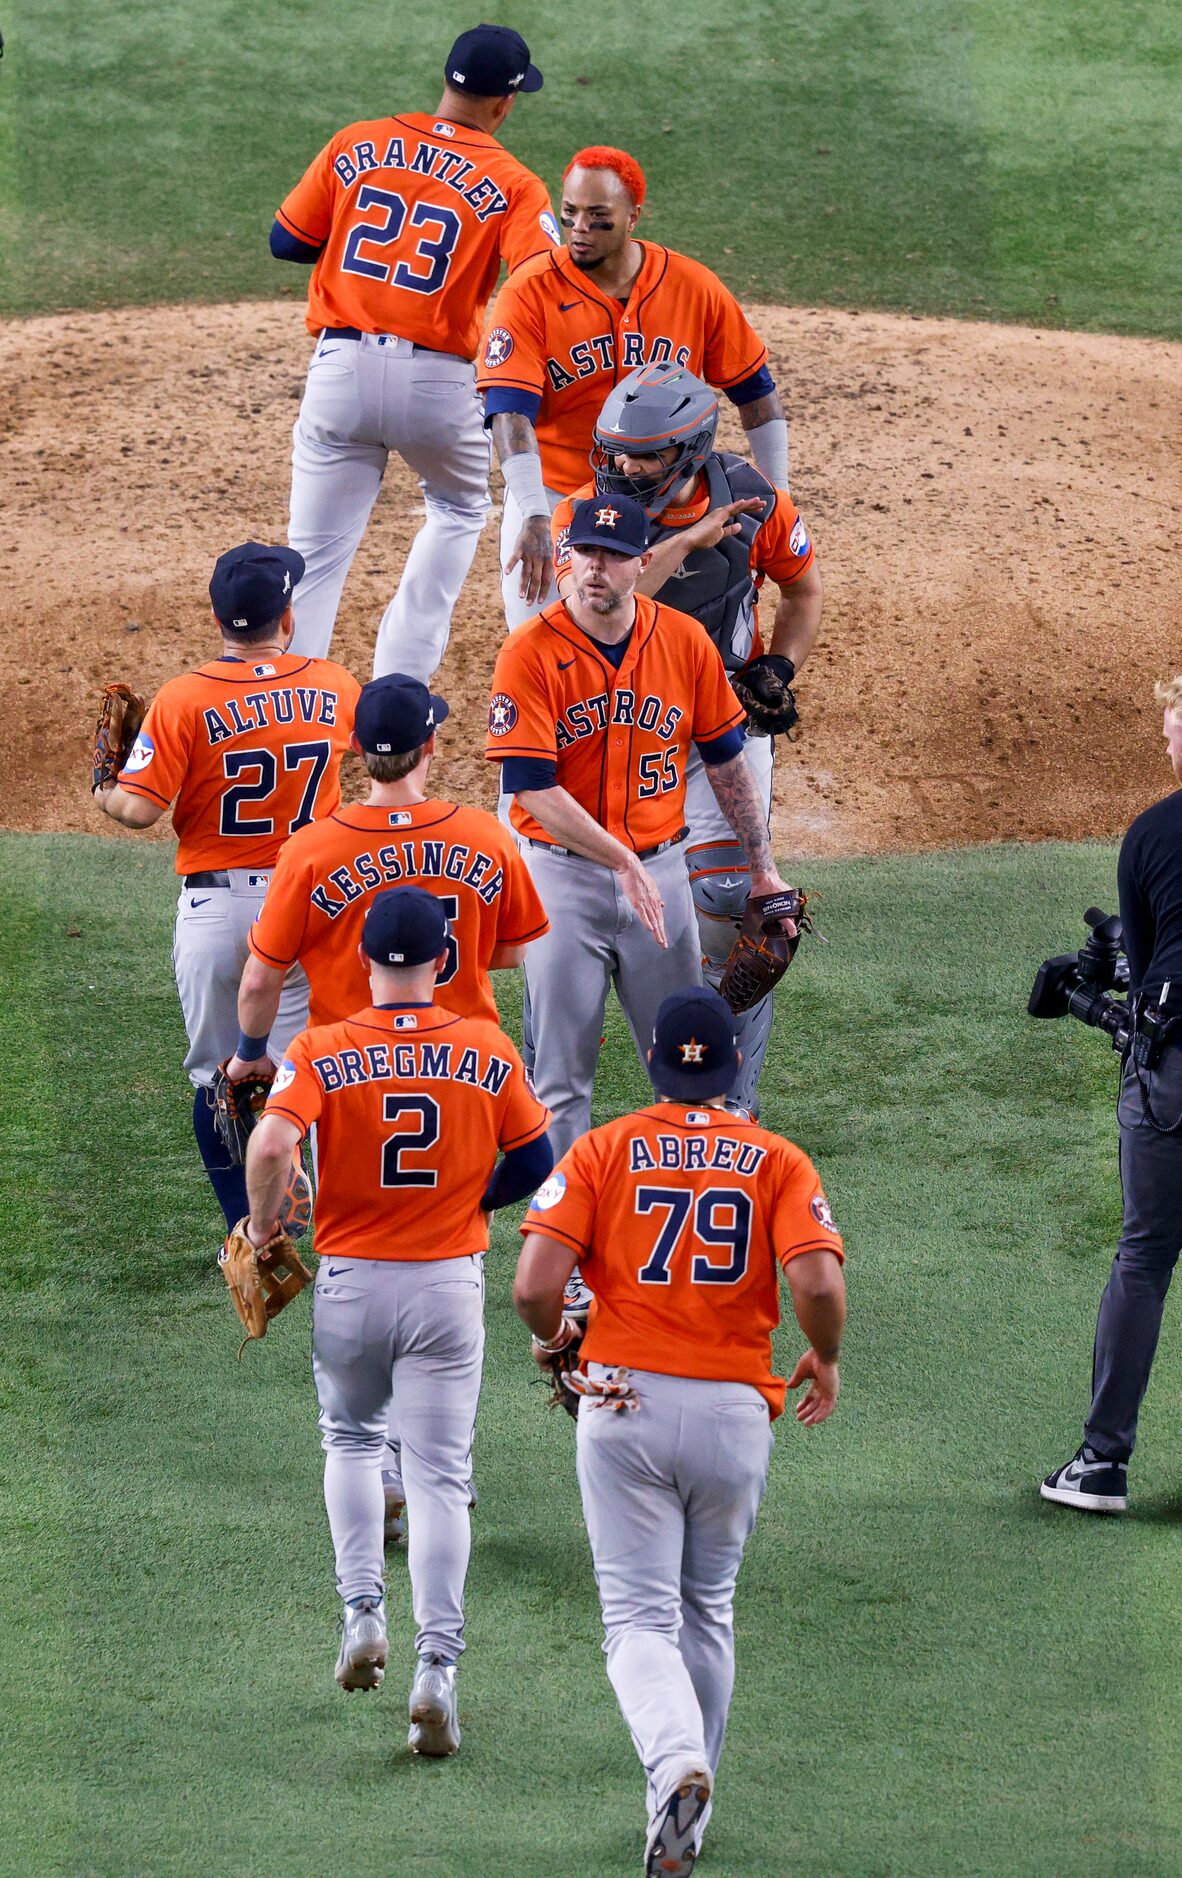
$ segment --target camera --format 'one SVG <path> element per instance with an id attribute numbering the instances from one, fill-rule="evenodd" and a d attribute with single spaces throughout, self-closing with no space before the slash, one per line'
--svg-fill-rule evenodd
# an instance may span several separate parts
<path id="1" fill-rule="evenodd" d="M 1148 1048 L 1155 1040 L 1144 1032 L 1144 1015 L 1140 1026 L 1124 997 L 1114 997 L 1113 992 L 1129 992 L 1129 964 L 1120 945 L 1120 917 L 1089 906 L 1083 919 L 1092 929 L 1079 952 L 1066 952 L 1062 958 L 1050 958 L 1040 965 L 1026 1009 L 1033 1018 L 1079 1018 L 1080 1024 L 1091 1024 L 1112 1039 L 1112 1049 L 1124 1055 L 1131 1049 L 1136 1060 L 1151 1068 Z"/>
<path id="2" fill-rule="evenodd" d="M 1052 1019 L 1068 1015 L 1105 1032 L 1120 1055 L 1130 1054 L 1142 1067 L 1153 1067 L 1160 1052 L 1160 1035 L 1164 1025 L 1161 1012 L 1153 1009 L 1136 1014 L 1126 999 L 1112 993 L 1128 993 L 1128 964 L 1122 950 L 1122 931 L 1120 918 L 1092 906 L 1083 914 L 1090 931 L 1086 944 L 1076 953 L 1049 959 L 1040 966 L 1026 1008 L 1032 1017 Z"/>

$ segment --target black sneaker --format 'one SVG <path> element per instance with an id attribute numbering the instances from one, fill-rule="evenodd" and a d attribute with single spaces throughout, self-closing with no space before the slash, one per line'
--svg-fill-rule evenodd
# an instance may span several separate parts
<path id="1" fill-rule="evenodd" d="M 1127 1461 L 1112 1460 L 1100 1455 L 1085 1442 L 1071 1460 L 1046 1477 L 1041 1484 L 1041 1496 L 1050 1501 L 1091 1512 L 1112 1513 L 1124 1512 L 1127 1507 Z"/>

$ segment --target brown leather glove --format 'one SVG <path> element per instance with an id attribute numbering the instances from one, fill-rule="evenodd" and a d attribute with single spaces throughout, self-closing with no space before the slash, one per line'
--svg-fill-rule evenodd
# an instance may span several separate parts
<path id="1" fill-rule="evenodd" d="M 146 713 L 145 700 L 123 683 L 110 683 L 105 686 L 100 696 L 100 713 L 95 729 L 92 757 L 92 790 L 115 781 L 128 759 Z"/>
<path id="2" fill-rule="evenodd" d="M 248 1237 L 245 1217 L 234 1228 L 225 1241 L 218 1261 L 230 1290 L 231 1299 L 247 1334 L 239 1348 L 239 1358 L 246 1342 L 264 1336 L 271 1318 L 275 1316 L 313 1280 L 313 1274 L 304 1264 L 291 1240 L 278 1232 L 262 1248 L 256 1248 Z"/>
<path id="3" fill-rule="evenodd" d="M 794 956 L 801 933 L 812 929 L 806 913 L 807 895 L 792 888 L 786 892 L 748 897 L 738 936 L 725 963 L 718 990 L 736 1015 L 760 1003 L 785 973 Z M 796 922 L 797 934 L 789 938 L 780 922 L 786 917 Z"/>

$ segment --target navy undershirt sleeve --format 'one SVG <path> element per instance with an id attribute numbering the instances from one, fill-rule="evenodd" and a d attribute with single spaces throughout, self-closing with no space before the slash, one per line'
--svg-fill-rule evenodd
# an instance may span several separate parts
<path id="1" fill-rule="evenodd" d="M 527 417 L 536 426 L 541 404 L 541 396 L 524 389 L 510 387 L 494 388 L 484 391 L 485 417 L 485 428 L 497 413 L 516 412 Z"/>
<path id="2" fill-rule="evenodd" d="M 495 1168 L 483 1195 L 481 1204 L 487 1210 L 495 1210 L 514 1203 L 537 1189 L 551 1172 L 554 1162 L 553 1149 L 547 1132 L 532 1141 L 508 1151 Z"/>
<path id="3" fill-rule="evenodd" d="M 542 758 L 506 758 L 502 764 L 502 790 L 508 794 L 516 794 L 523 791 L 548 789 L 557 786 L 556 762 Z"/>
<path id="4" fill-rule="evenodd" d="M 740 406 L 770 394 L 775 391 L 775 382 L 767 366 L 763 365 L 746 379 L 727 389 L 725 395 L 735 405 Z"/>
<path id="5" fill-rule="evenodd" d="M 324 245 L 305 242 L 293 235 L 277 220 L 273 222 L 270 234 L 270 251 L 275 258 L 296 263 L 307 264 L 314 262 L 320 254 Z"/>
<path id="6" fill-rule="evenodd" d="M 735 726 L 718 737 L 705 742 L 697 742 L 696 747 L 704 763 L 708 765 L 716 765 L 726 762 L 741 753 L 746 739 L 743 726 Z"/>

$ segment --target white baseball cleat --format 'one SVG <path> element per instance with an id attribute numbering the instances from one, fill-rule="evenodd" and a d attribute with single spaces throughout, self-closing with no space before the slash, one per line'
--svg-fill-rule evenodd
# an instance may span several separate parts
<path id="1" fill-rule="evenodd" d="M 686 1770 L 675 1783 L 670 1796 L 650 1830 L 646 1846 L 644 1878 L 690 1878 L 700 1849 L 704 1815 L 710 1805 L 713 1781 L 711 1771 L 702 1767 L 693 1767 Z"/>
<path id="2" fill-rule="evenodd" d="M 339 1685 L 347 1691 L 377 1689 L 383 1681 L 388 1652 L 384 1601 L 366 1597 L 344 1607 L 342 1642 L 334 1674 Z"/>
<path id="3" fill-rule="evenodd" d="M 445 1757 L 457 1753 L 461 1740 L 457 1711 L 455 1664 L 445 1664 L 435 1657 L 425 1657 L 420 1660 L 409 1699 L 410 1728 L 408 1734 L 408 1745 L 415 1754 L 434 1757 Z"/>

